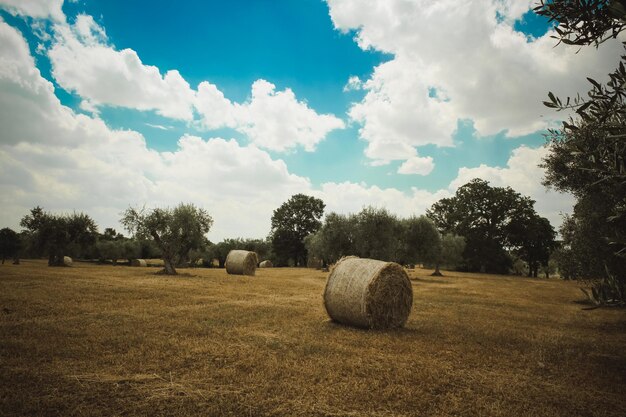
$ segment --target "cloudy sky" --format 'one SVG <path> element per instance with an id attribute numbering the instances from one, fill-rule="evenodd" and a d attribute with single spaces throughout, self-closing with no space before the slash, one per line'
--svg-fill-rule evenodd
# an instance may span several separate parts
<path id="1" fill-rule="evenodd" d="M 151 0 L 0 0 L 0 225 L 19 229 L 19 219 L 37 204 L 52 212 L 85 211 L 103 228 L 119 226 L 120 212 L 129 206 L 163 207 L 189 201 L 208 210 L 216 221 L 208 237 L 215 242 L 227 237 L 265 237 L 269 232 L 271 212 L 296 192 L 322 197 L 329 211 L 356 212 L 366 205 L 384 207 L 401 216 L 417 215 L 473 178 L 480 177 L 498 186 L 508 186 L 536 200 L 537 211 L 558 227 L 561 213 L 571 211 L 572 197 L 547 190 L 540 184 L 544 173 L 537 166 L 545 152 L 543 132 L 564 116 L 541 106 L 549 90 L 564 97 L 588 90 L 587 75 L 601 81 L 619 63 L 620 43 L 607 41 L 600 49 L 556 46 L 549 25 L 530 11 L 534 1 L 518 0 L 281 0 L 155 2 Z"/>

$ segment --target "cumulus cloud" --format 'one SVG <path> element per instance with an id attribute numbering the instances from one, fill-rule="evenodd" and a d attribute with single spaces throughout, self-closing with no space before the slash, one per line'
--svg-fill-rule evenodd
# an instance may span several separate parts
<path id="1" fill-rule="evenodd" d="M 134 50 L 126 49 L 119 51 L 108 43 L 105 30 L 89 15 L 79 15 L 73 25 L 60 24 L 55 26 L 55 39 L 48 53 L 52 64 L 52 73 L 56 81 L 65 89 L 76 93 L 83 98 L 81 108 L 96 115 L 102 105 L 125 107 L 144 111 L 153 110 L 165 117 L 192 122 L 201 129 L 211 130 L 226 127 L 232 128 L 244 134 L 257 146 L 276 151 L 286 151 L 301 145 L 306 151 L 313 151 L 318 143 L 323 140 L 330 131 L 344 128 L 344 122 L 331 114 L 319 114 L 309 107 L 306 102 L 298 100 L 290 88 L 277 92 L 274 84 L 261 79 L 252 84 L 250 98 L 243 103 L 235 103 L 224 96 L 217 86 L 207 81 L 202 81 L 194 91 L 177 70 L 169 70 L 163 76 L 157 67 L 144 64 Z M 194 110 L 200 119 L 194 121 Z"/>
<path id="2" fill-rule="evenodd" d="M 513 151 L 505 167 L 495 167 L 482 164 L 474 168 L 464 167 L 460 168 L 457 176 L 451 183 L 449 188 L 451 192 L 475 178 L 481 178 L 490 182 L 492 186 L 504 187 L 508 186 L 523 195 L 528 196 L 536 201 L 535 208 L 539 214 L 549 219 L 553 226 L 558 227 L 562 222 L 562 214 L 571 212 L 575 200 L 572 195 L 547 189 L 541 184 L 544 174 L 543 169 L 538 167 L 542 160 L 548 153 L 548 149 L 543 147 L 533 149 L 525 146 L 521 146 Z"/>
<path id="3" fill-rule="evenodd" d="M 17 227 L 20 217 L 37 204 L 54 211 L 83 210 L 94 217 L 101 227 L 119 227 L 120 212 L 130 205 L 171 206 L 183 201 L 197 204 L 207 209 L 216 220 L 209 237 L 214 241 L 227 237 L 264 237 L 269 230 L 272 211 L 293 194 L 301 192 L 318 196 L 326 202 L 328 211 L 357 212 L 367 205 L 384 207 L 401 216 L 421 214 L 437 200 L 451 195 L 455 187 L 476 176 L 486 176 L 496 184 L 496 178 L 505 179 L 515 188 L 541 202 L 539 188 L 522 188 L 530 180 L 539 181 L 536 174 L 537 151 L 525 147 L 515 152 L 506 168 L 481 167 L 462 169 L 450 189 L 431 192 L 414 188 L 408 192 L 351 182 L 338 183 L 328 182 L 315 189 L 308 179 L 292 174 L 282 160 L 273 158 L 260 146 L 286 148 L 262 141 L 245 146 L 223 138 L 203 138 L 187 135 L 180 138 L 177 149 L 171 152 L 158 152 L 147 147 L 145 138 L 136 131 L 111 129 L 96 114 L 91 116 L 79 114 L 62 105 L 54 93 L 53 85 L 40 75 L 23 35 L 0 19 L 0 125 L 0 204 L 0 224 Z M 294 105 L 297 109 L 293 124 L 321 123 L 315 116 L 319 116 L 289 90 L 278 91 L 270 82 L 257 82 L 249 100 L 242 104 L 230 102 L 213 84 L 205 83 L 198 87 L 198 94 L 213 95 L 213 113 L 224 110 L 224 122 L 238 128 L 241 121 L 252 116 L 262 104 L 283 108 L 283 114 L 270 112 L 269 118 L 283 116 Z M 412 145 L 401 142 L 374 142 L 370 144 L 382 162 L 399 159 L 407 160 L 404 170 L 426 172 L 429 158 L 420 158 Z M 94 29 L 91 21 L 85 19 L 71 34 L 85 47 L 99 47 L 106 33 Z M 314 147 L 320 134 L 311 128 L 301 145 Z M 272 132 L 274 128 L 263 126 L 259 129 Z M 245 128 L 253 129 L 255 124 L 250 122 Z M 340 124 L 329 119 L 329 126 Z M 405 145 L 402 153 L 395 151 Z M 551 205 L 546 210 L 556 210 Z"/>
<path id="4" fill-rule="evenodd" d="M 312 152 L 318 143 L 325 138 L 330 131 L 344 128 L 344 123 L 335 116 L 328 114 L 318 114 L 304 102 L 298 101 L 292 90 L 288 89 L 277 92 L 275 85 L 264 80 L 256 80 L 252 86 L 252 95 L 249 101 L 235 108 L 236 129 L 247 135 L 253 143 L 264 148 L 277 151 L 284 151 L 297 145 L 301 145 L 306 151 Z"/>
<path id="5" fill-rule="evenodd" d="M 394 188 L 382 188 L 375 186 L 369 186 L 363 183 L 345 182 L 341 183 L 328 183 L 322 184 L 321 189 L 312 192 L 326 203 L 326 212 L 353 213 L 360 211 L 363 207 L 370 206 L 385 208 L 401 217 L 424 214 L 429 207 L 440 199 L 451 195 L 448 190 L 441 190 L 434 192 L 412 188 L 410 192 L 406 193 Z"/>
<path id="6" fill-rule="evenodd" d="M 6 10 L 15 15 L 27 16 L 34 18 L 50 18 L 57 21 L 64 21 L 65 17 L 62 11 L 63 0 L 0 0 L 0 6 L 5 8 Z"/>
<path id="7" fill-rule="evenodd" d="M 344 122 L 331 114 L 318 114 L 304 102 L 298 100 L 291 88 L 276 92 L 276 86 L 268 81 L 260 79 L 253 83 L 251 90 L 251 97 L 244 103 L 234 103 L 224 97 L 223 93 L 214 85 L 208 82 L 202 82 L 199 86 L 195 106 L 201 116 L 200 126 L 210 130 L 221 127 L 230 127 L 244 134 L 257 146 L 275 151 L 286 151 L 300 145 L 307 151 L 313 151 L 318 143 L 323 140 L 330 131 L 344 128 Z"/>
<path id="8" fill-rule="evenodd" d="M 434 202 L 450 193 L 441 191 L 435 193 L 414 189 L 407 193 L 392 188 L 384 189 L 357 183 L 326 183 L 316 190 L 308 179 L 290 173 L 285 163 L 271 158 L 269 154 L 254 145 L 242 146 L 235 141 L 218 138 L 203 139 L 196 136 L 182 136 L 174 152 L 157 152 L 148 148 L 142 135 L 134 131 L 110 129 L 98 118 L 77 114 L 62 105 L 54 95 L 52 85 L 38 73 L 24 40 L 16 30 L 1 21 L 0 26 L 0 57 L 1 61 L 0 84 L 3 100 L 0 104 L 0 115 L 22 115 L 24 120 L 3 120 L 4 129 L 0 137 L 0 202 L 4 210 L 0 213 L 0 223 L 16 227 L 19 220 L 31 208 L 39 204 L 50 210 L 59 211 L 83 210 L 93 216 L 101 227 L 119 227 L 119 213 L 129 205 L 170 206 L 182 201 L 193 202 L 207 209 L 216 220 L 209 237 L 214 240 L 235 236 L 264 237 L 269 231 L 272 211 L 294 194 L 302 192 L 318 196 L 327 203 L 327 210 L 345 213 L 360 211 L 366 205 L 385 207 L 402 216 L 421 213 Z"/>
<path id="9" fill-rule="evenodd" d="M 351 76 L 346 84 L 343 89 L 344 92 L 360 90 L 363 88 L 363 83 L 358 76 Z"/>
<path id="10" fill-rule="evenodd" d="M 412 174 L 423 175 L 427 175 L 431 173 L 434 168 L 434 163 L 432 157 L 421 157 L 415 156 L 405 161 L 398 169 L 398 173 L 407 175 Z"/>
<path id="11" fill-rule="evenodd" d="M 177 70 L 171 70 L 162 75 L 157 67 L 144 65 L 136 52 L 131 49 L 126 49 L 119 51 L 108 45 L 105 31 L 89 15 L 79 15 L 72 26 L 63 24 L 55 25 L 55 39 L 48 53 L 52 64 L 52 74 L 60 86 L 81 96 L 94 109 L 102 105 L 126 107 L 145 111 L 152 110 L 165 117 L 189 121 L 193 119 L 193 102 L 195 93 Z"/>
<path id="12" fill-rule="evenodd" d="M 157 152 L 148 148 L 142 135 L 134 131 L 110 129 L 101 119 L 75 113 L 60 103 L 50 82 L 41 77 L 23 37 L 5 22 L 0 22 L 0 114 L 3 129 L 0 135 L 0 203 L 3 209 L 0 215 L 0 223 L 16 227 L 20 217 L 37 204 L 54 211 L 84 210 L 94 216 L 102 227 L 118 227 L 119 213 L 130 204 L 156 206 L 174 205 L 181 201 L 191 201 L 208 209 L 216 221 L 211 237 L 217 239 L 229 236 L 264 236 L 269 230 L 269 220 L 274 209 L 291 195 L 311 188 L 308 179 L 291 174 L 282 160 L 275 160 L 254 145 L 240 146 L 236 141 L 217 138 L 203 139 L 191 136 L 182 137 L 175 152 Z M 265 192 L 270 184 L 272 193 Z"/>
<path id="13" fill-rule="evenodd" d="M 562 45 L 556 48 L 550 32 L 536 40 L 514 30 L 514 23 L 530 10 L 533 2 L 526 0 L 475 0 L 463 3 L 461 8 L 456 0 L 327 0 L 331 18 L 336 28 L 342 31 L 356 30 L 355 40 L 362 49 L 373 49 L 392 54 L 394 58 L 376 67 L 371 77 L 362 84 L 366 94 L 362 101 L 354 104 L 349 113 L 350 117 L 361 124 L 360 136 L 369 143 L 366 155 L 372 159 L 389 160 L 386 143 L 403 144 L 404 148 L 432 144 L 443 146 L 453 146 L 451 136 L 459 119 L 471 119 L 480 136 L 490 135 L 503 131 L 513 137 L 538 131 L 553 123 L 556 116 L 541 105 L 549 89 L 559 95 L 570 95 L 588 90 L 586 75 L 602 80 L 617 63 L 622 48 L 618 41 L 607 42 L 600 48 L 583 48 L 580 52 Z M 415 156 L 406 151 L 406 159 Z"/>

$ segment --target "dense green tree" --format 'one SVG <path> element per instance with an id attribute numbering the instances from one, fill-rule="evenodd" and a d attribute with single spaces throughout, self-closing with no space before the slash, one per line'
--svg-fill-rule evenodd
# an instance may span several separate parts
<path id="1" fill-rule="evenodd" d="M 324 202 L 320 199 L 302 194 L 296 194 L 274 211 L 271 220 L 271 235 L 272 249 L 278 265 L 287 265 L 290 259 L 297 265 L 301 266 L 306 265 L 307 259 L 307 250 L 304 244 L 304 239 L 309 235 L 316 232 L 321 226 L 321 220 L 325 206 Z"/>
<path id="2" fill-rule="evenodd" d="M 19 253 L 21 249 L 21 242 L 20 237 L 18 233 L 9 228 L 0 229 L 0 256 L 2 264 L 4 264 L 6 258 L 10 258 L 14 259 L 14 263 L 19 263 Z"/>
<path id="3" fill-rule="evenodd" d="M 626 0 L 540 0 L 534 9 L 535 13 L 548 18 L 550 22 L 557 22 L 555 38 L 567 45 L 584 46 L 593 44 L 597 47 L 607 39 L 616 38 L 626 27 Z"/>
<path id="4" fill-rule="evenodd" d="M 209 245 L 202 255 L 206 265 L 209 265 L 213 259 L 217 259 L 219 263 L 219 267 L 223 268 L 228 254 L 232 250 L 246 250 L 255 252 L 260 260 L 272 259 L 273 257 L 271 243 L 270 241 L 261 239 L 251 239 L 235 238 L 237 239 L 228 238 L 218 243 Z"/>
<path id="5" fill-rule="evenodd" d="M 41 255 L 49 255 L 49 266 L 63 266 L 63 256 L 68 255 L 74 256 L 89 251 L 90 247 L 95 244 L 97 233 L 97 227 L 94 221 L 87 215 L 83 213 L 76 213 L 61 215 L 55 215 L 44 212 L 41 207 L 36 207 L 20 221 L 20 225 L 26 229 L 36 251 Z"/>
<path id="6" fill-rule="evenodd" d="M 117 232 L 115 229 L 111 228 L 105 228 L 104 232 L 103 233 L 99 235 L 99 240 L 122 240 L 126 238 L 122 235 L 123 234 Z"/>
<path id="7" fill-rule="evenodd" d="M 588 77 L 591 88 L 586 96 L 562 100 L 550 92 L 544 105 L 559 110 L 575 110 L 574 116 L 564 123 L 562 128 L 549 130 L 548 141 L 549 152 L 542 165 L 546 170 L 545 184 L 573 194 L 577 201 L 570 224 L 563 227 L 572 229 L 571 238 L 560 251 L 559 260 L 570 263 L 559 267 L 579 277 L 598 280 L 598 293 L 616 295 L 625 304 L 626 267 L 626 56 L 622 56 L 617 69 L 609 75 L 609 80 L 605 85 Z M 607 39 L 616 38 L 626 27 L 626 0 L 608 0 L 573 1 L 556 0 L 541 2 L 535 10 L 538 14 L 548 17 L 557 23 L 556 38 L 561 42 L 582 47 L 586 45 L 598 46 Z M 576 255 L 584 256 L 580 267 L 574 266 Z M 607 244 L 611 245 L 611 251 L 606 250 Z M 604 267 L 592 266 L 599 262 Z M 589 261 L 591 267 L 583 266 Z"/>
<path id="8" fill-rule="evenodd" d="M 433 205 L 427 212 L 427 216 L 432 219 L 443 234 L 451 233 L 465 238 L 465 247 L 463 255 L 465 269 L 472 271 L 481 271 L 493 273 L 507 273 L 512 265 L 512 259 L 507 250 L 516 250 L 523 254 L 535 254 L 531 246 L 540 246 L 537 241 L 529 236 L 530 231 L 527 227 L 537 216 L 533 206 L 535 202 L 528 197 L 524 197 L 509 187 L 491 187 L 487 181 L 475 179 L 457 189 L 455 196 L 443 199 Z M 540 242 L 548 247 L 554 239 L 553 234 L 550 242 Z M 551 239 L 547 233 L 539 236 L 546 239 Z"/>
<path id="9" fill-rule="evenodd" d="M 416 264 L 418 263 L 431 265 L 436 267 L 435 275 L 441 275 L 439 268 L 442 252 L 442 245 L 441 236 L 432 220 L 425 216 L 414 216 L 401 220 L 401 226 L 402 230 L 400 238 L 401 242 L 401 254 L 402 263 L 407 263 Z"/>
<path id="10" fill-rule="evenodd" d="M 463 260 L 463 253 L 465 249 L 465 238 L 449 233 L 443 235 L 441 242 L 442 249 L 441 254 L 440 264 L 448 268 L 456 268 L 462 264 Z"/>
<path id="11" fill-rule="evenodd" d="M 402 227 L 398 218 L 383 208 L 375 208 L 370 206 L 364 208 L 356 215 L 354 239 L 355 248 L 358 256 L 362 257 L 387 261 L 397 261 L 400 254 Z"/>
<path id="12" fill-rule="evenodd" d="M 518 218 L 512 226 L 514 230 L 511 234 L 510 241 L 514 252 L 519 258 L 525 262 L 528 268 L 528 276 L 537 277 L 540 267 L 547 268 L 550 257 L 556 245 L 555 239 L 556 233 L 549 220 L 535 214 L 533 214 L 526 218 Z"/>
<path id="13" fill-rule="evenodd" d="M 202 248 L 207 242 L 205 235 L 210 229 L 213 223 L 211 216 L 203 209 L 191 204 L 181 204 L 175 207 L 163 209 L 157 208 L 151 210 L 128 208 L 123 214 L 121 222 L 128 231 L 140 239 L 150 239 L 155 242 L 161 251 L 161 255 L 165 265 L 163 272 L 169 275 L 177 274 L 175 266 L 188 263 L 189 259 L 189 252 L 193 249 Z"/>
<path id="14" fill-rule="evenodd" d="M 355 215 L 343 215 L 332 212 L 325 217 L 323 225 L 315 234 L 311 235 L 305 239 L 305 245 L 310 255 L 322 260 L 324 265 L 328 265 L 334 263 L 341 258 L 345 256 L 357 255 L 357 250 L 355 244 L 355 238 L 357 223 Z"/>

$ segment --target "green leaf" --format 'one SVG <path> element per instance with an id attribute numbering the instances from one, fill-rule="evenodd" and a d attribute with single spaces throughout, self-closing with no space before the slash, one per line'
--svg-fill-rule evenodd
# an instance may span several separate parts
<path id="1" fill-rule="evenodd" d="M 548 95 L 551 101 L 556 104 L 557 102 L 557 101 L 553 93 L 551 92 L 549 92 Z"/>
<path id="2" fill-rule="evenodd" d="M 601 90 L 601 86 L 598 82 L 593 79 L 589 77 L 587 77 L 587 80 L 594 85 L 597 89 Z"/>
<path id="3" fill-rule="evenodd" d="M 575 111 L 579 114 L 582 114 L 593 102 L 594 101 L 589 101 L 585 103 Z"/>

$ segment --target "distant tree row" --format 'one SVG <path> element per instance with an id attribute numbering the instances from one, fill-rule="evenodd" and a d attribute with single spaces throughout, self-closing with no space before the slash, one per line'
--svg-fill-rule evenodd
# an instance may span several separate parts
<path id="1" fill-rule="evenodd" d="M 441 265 L 454 268 L 459 264 L 465 244 L 463 238 L 450 234 L 441 236 L 432 220 L 424 216 L 401 219 L 382 208 L 367 207 L 356 214 L 345 215 L 329 212 L 318 231 L 308 236 L 304 241 L 310 256 L 318 258 L 326 264 L 330 264 L 345 256 L 356 256 L 397 262 L 403 264 L 425 264 L 437 268 Z"/>
<path id="2" fill-rule="evenodd" d="M 39 257 L 48 256 L 50 266 L 62 265 L 64 255 L 115 262 L 119 259 L 128 259 L 161 257 L 164 262 L 164 274 L 176 274 L 176 268 L 199 264 L 223 267 L 228 253 L 231 249 L 243 249 L 256 252 L 261 260 L 270 259 L 277 266 L 306 266 L 312 259 L 328 265 L 342 257 L 351 255 L 397 262 L 403 264 L 423 264 L 431 266 L 438 272 L 440 266 L 475 271 L 505 273 L 522 269 L 518 264 L 523 261 L 530 276 L 537 276 L 540 267 L 547 268 L 551 253 L 555 247 L 555 234 L 548 220 L 536 214 L 533 201 L 509 188 L 492 187 L 485 181 L 476 179 L 458 189 L 455 196 L 443 199 L 433 205 L 426 216 L 413 216 L 402 219 L 381 208 L 367 207 L 355 214 L 344 215 L 330 212 L 322 221 L 325 205 L 321 199 L 297 193 L 274 211 L 271 221 L 272 229 L 267 239 L 230 239 L 214 244 L 205 237 L 214 221 L 206 211 L 191 204 L 180 204 L 173 208 L 138 209 L 130 207 L 122 213 L 121 222 L 133 237 L 127 238 L 113 229 L 107 229 L 99 235 L 95 222 L 86 214 L 76 213 L 61 215 L 51 214 L 36 206 L 20 223 L 24 229 L 18 240 L 8 231 L 3 231 L 8 237 L 2 240 L 9 242 L 11 235 L 23 252 Z M 3 257 L 12 257 L 16 246 L 0 242 Z"/>

